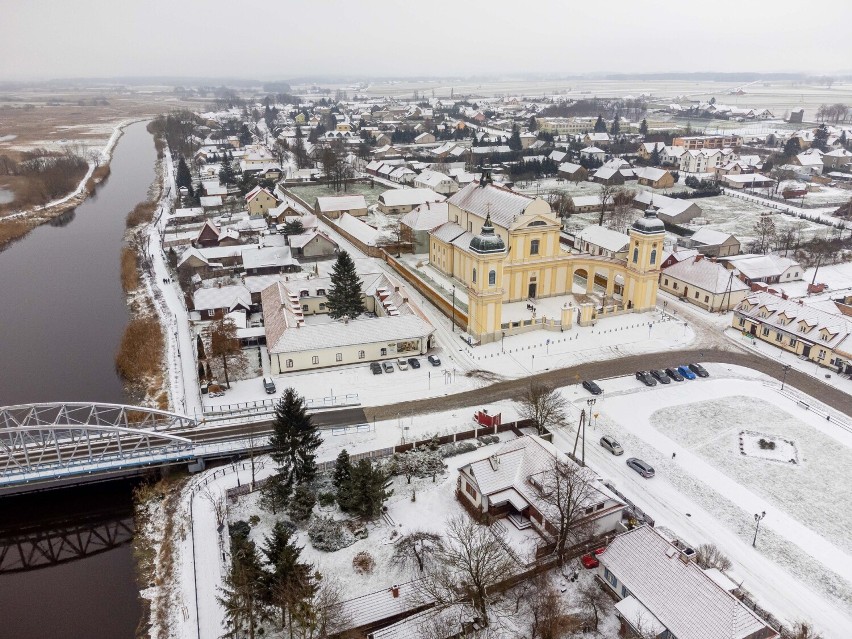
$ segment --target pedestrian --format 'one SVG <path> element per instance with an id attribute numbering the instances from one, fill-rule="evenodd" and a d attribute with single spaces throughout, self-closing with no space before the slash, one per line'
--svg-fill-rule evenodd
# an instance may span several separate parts
<path id="1" fill-rule="evenodd" d="M 673 452 L 672 455 L 672 459 L 675 459 L 676 455 L 676 452 Z"/>

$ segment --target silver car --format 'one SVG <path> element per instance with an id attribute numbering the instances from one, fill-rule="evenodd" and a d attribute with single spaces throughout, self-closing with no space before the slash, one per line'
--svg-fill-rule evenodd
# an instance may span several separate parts
<path id="1" fill-rule="evenodd" d="M 603 436 L 600 440 L 600 445 L 610 452 L 612 454 L 617 456 L 622 455 L 624 451 L 620 444 L 615 440 L 608 436 Z"/>

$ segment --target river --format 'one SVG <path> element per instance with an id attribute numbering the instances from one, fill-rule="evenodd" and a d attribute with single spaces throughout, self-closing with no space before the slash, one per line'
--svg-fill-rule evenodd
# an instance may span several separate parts
<path id="1" fill-rule="evenodd" d="M 122 403 L 128 401 L 114 367 L 114 358 L 128 315 L 119 277 L 119 257 L 126 214 L 145 197 L 155 175 L 156 151 L 144 122 L 128 125 L 113 154 L 110 176 L 93 197 L 49 225 L 40 226 L 0 254 L 0 406 L 38 402 L 83 401 Z M 0 499 L 0 554 L 23 530 L 26 544 L 37 540 L 37 548 L 72 542 L 67 532 L 80 533 L 78 522 L 85 518 L 84 538 L 97 540 L 102 531 L 123 531 L 114 544 L 90 544 L 88 556 L 26 571 L 10 572 L 10 555 L 0 561 L 0 607 L 4 612 L 0 627 L 0 638 L 132 639 L 141 614 L 126 523 L 132 508 L 130 482 Z M 63 547 L 62 559 L 76 554 Z"/>

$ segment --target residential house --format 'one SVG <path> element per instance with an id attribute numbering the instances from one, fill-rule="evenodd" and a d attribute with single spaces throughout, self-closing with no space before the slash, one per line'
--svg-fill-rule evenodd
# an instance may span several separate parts
<path id="1" fill-rule="evenodd" d="M 545 549 L 558 530 L 558 519 L 553 506 L 542 496 L 550 484 L 553 471 L 558 463 L 574 465 L 572 461 L 552 444 L 535 435 L 526 435 L 508 442 L 489 455 L 460 467 L 457 488 L 457 498 L 492 520 L 505 518 L 511 526 L 522 530 L 532 527 L 542 539 L 539 543 L 540 548 Z M 588 527 L 588 537 L 596 537 L 615 530 L 621 520 L 625 504 L 603 485 L 591 470 L 576 466 L 576 471 L 588 473 L 589 491 L 582 504 L 582 517 L 574 521 L 574 527 Z"/>
<path id="2" fill-rule="evenodd" d="M 567 152 L 557 150 L 553 150 L 548 157 L 556 163 L 558 164 L 564 162 L 566 157 L 569 156 Z"/>
<path id="3" fill-rule="evenodd" d="M 301 234 L 288 236 L 287 241 L 294 257 L 301 261 L 310 260 L 314 260 L 329 259 L 336 256 L 339 248 L 338 244 L 330 237 L 327 234 L 315 228 L 306 231 Z"/>
<path id="4" fill-rule="evenodd" d="M 290 246 L 272 246 L 264 247 L 260 245 L 249 245 L 242 252 L 243 267 L 246 275 L 253 276 L 297 272 L 301 270 L 299 262 L 292 257 Z"/>
<path id="5" fill-rule="evenodd" d="M 701 569 L 696 560 L 696 551 L 679 540 L 669 540 L 659 531 L 646 524 L 617 536 L 598 557 L 599 563 L 597 577 L 617 600 L 615 607 L 620 622 L 619 637 L 654 637 L 658 639 L 780 639 L 779 633 L 730 592 L 738 586 L 720 573 Z"/>
<path id="6" fill-rule="evenodd" d="M 194 246 L 205 248 L 219 245 L 220 237 L 220 229 L 210 220 L 206 220 L 204 224 L 198 233 L 193 243 Z"/>
<path id="7" fill-rule="evenodd" d="M 674 178 L 670 172 L 664 169 L 652 167 L 642 167 L 635 170 L 636 176 L 640 185 L 649 186 L 656 189 L 665 188 L 671 188 L 674 184 Z"/>
<path id="8" fill-rule="evenodd" d="M 568 162 L 562 162 L 558 168 L 558 177 L 564 179 L 574 182 L 582 182 L 588 180 L 588 171 L 583 167 L 581 165 Z"/>
<path id="9" fill-rule="evenodd" d="M 769 254 L 767 255 L 746 255 L 729 257 L 726 261 L 727 267 L 737 271 L 738 275 L 746 284 L 759 283 L 767 285 L 802 280 L 804 269 L 799 263 L 791 258 Z"/>
<path id="10" fill-rule="evenodd" d="M 447 198 L 428 188 L 414 188 L 412 189 L 391 189 L 386 191 L 379 195 L 377 207 L 379 211 L 385 214 L 404 214 L 427 202 L 442 202 Z"/>
<path id="11" fill-rule="evenodd" d="M 589 196 L 574 196 L 570 198 L 573 206 L 573 212 L 576 213 L 595 212 L 601 210 L 602 204 L 601 199 L 599 195 L 593 195 Z"/>
<path id="12" fill-rule="evenodd" d="M 425 170 L 415 177 L 413 183 L 416 188 L 430 189 L 436 193 L 446 196 L 450 196 L 459 190 L 459 186 L 452 178 L 445 174 L 434 170 Z"/>
<path id="13" fill-rule="evenodd" d="M 295 201 L 285 196 L 277 206 L 267 211 L 267 215 L 271 223 L 282 224 L 286 222 L 288 218 L 293 218 L 302 217 L 299 208 Z"/>
<path id="14" fill-rule="evenodd" d="M 260 217 L 272 210 L 278 205 L 278 201 L 269 191 L 262 187 L 256 186 L 245 195 L 245 201 L 249 212 L 252 217 Z"/>
<path id="15" fill-rule="evenodd" d="M 618 259 L 626 259 L 628 251 L 630 238 L 626 234 L 597 225 L 591 225 L 583 229 L 576 235 L 575 248 L 579 251 L 593 255 L 610 257 Z"/>
<path id="16" fill-rule="evenodd" d="M 580 150 L 581 158 L 598 161 L 603 163 L 606 157 L 606 152 L 602 149 L 595 146 L 588 146 Z"/>
<path id="17" fill-rule="evenodd" d="M 822 157 L 822 161 L 825 169 L 836 169 L 846 167 L 852 164 L 852 152 L 841 148 L 825 153 Z"/>
<path id="18" fill-rule="evenodd" d="M 795 156 L 791 161 L 791 163 L 806 168 L 811 175 L 821 175 L 824 167 L 823 158 L 823 153 L 817 149 L 810 149 Z"/>
<path id="19" fill-rule="evenodd" d="M 435 143 L 436 139 L 434 135 L 428 132 L 424 132 L 416 136 L 414 140 L 414 144 L 430 144 Z"/>
<path id="20" fill-rule="evenodd" d="M 721 176 L 721 181 L 723 185 L 730 188 L 739 190 L 746 189 L 759 189 L 770 188 L 774 186 L 776 181 L 771 178 L 758 173 L 736 174 L 733 173 Z"/>
<path id="21" fill-rule="evenodd" d="M 679 166 L 681 158 L 686 152 L 686 148 L 679 146 L 665 146 L 661 154 L 661 161 L 663 165 L 669 166 Z"/>
<path id="22" fill-rule="evenodd" d="M 703 213 L 698 203 L 694 200 L 674 198 L 643 190 L 636 193 L 633 202 L 633 206 L 643 211 L 652 206 L 655 208 L 658 218 L 668 223 L 683 224 L 691 221 Z"/>
<path id="23" fill-rule="evenodd" d="M 213 320 L 220 319 L 229 313 L 239 310 L 250 312 L 252 307 L 250 291 L 244 285 L 233 285 L 229 286 L 220 286 L 209 288 L 200 288 L 193 293 L 193 309 L 200 314 L 202 320 Z"/>
<path id="24" fill-rule="evenodd" d="M 611 144 L 611 139 L 609 134 L 605 132 L 589 132 L 584 135 L 582 142 L 588 146 L 606 147 Z"/>
<path id="25" fill-rule="evenodd" d="M 592 173 L 592 181 L 605 185 L 623 185 L 625 182 L 625 176 L 622 171 L 616 168 L 606 167 L 602 166 Z"/>
<path id="26" fill-rule="evenodd" d="M 711 312 L 731 309 L 744 299 L 750 292 L 750 287 L 742 282 L 721 264 L 699 254 L 690 259 L 684 260 L 663 269 L 660 275 L 660 288 Z"/>
<path id="27" fill-rule="evenodd" d="M 316 214 L 321 214 L 332 219 L 336 219 L 346 214 L 356 217 L 362 217 L 367 215 L 368 209 L 366 201 L 363 195 L 342 195 L 340 196 L 323 196 L 316 198 L 314 209 Z"/>
<path id="28" fill-rule="evenodd" d="M 429 234 L 435 229 L 448 221 L 448 204 L 444 202 L 431 203 L 426 202 L 406 214 L 400 219 L 403 241 L 412 243 L 414 253 L 429 253 Z"/>
<path id="29" fill-rule="evenodd" d="M 650 161 L 653 156 L 655 149 L 662 163 L 662 155 L 666 146 L 664 142 L 645 142 L 640 145 L 637 151 L 637 155 L 645 161 Z"/>
<path id="30" fill-rule="evenodd" d="M 695 232 L 688 240 L 688 246 L 696 249 L 703 255 L 707 257 L 724 257 L 736 255 L 740 253 L 741 247 L 739 240 L 731 234 L 717 231 L 704 227 Z"/>
<path id="31" fill-rule="evenodd" d="M 852 373 L 852 320 L 839 311 L 835 313 L 811 306 L 800 301 L 787 300 L 768 292 L 754 292 L 743 300 L 737 307 L 732 321 L 732 326 L 768 343 L 824 366 L 835 366 L 839 372 Z"/>
<path id="32" fill-rule="evenodd" d="M 699 135 L 678 137 L 673 139 L 673 146 L 679 146 L 689 150 L 712 149 L 721 149 L 727 147 L 738 147 L 742 146 L 742 136 L 731 134 L 723 135 Z"/>
<path id="33" fill-rule="evenodd" d="M 697 250 L 680 247 L 675 245 L 671 251 L 664 252 L 663 260 L 661 264 L 661 269 L 664 270 L 669 267 L 680 262 L 694 257 L 699 254 Z"/>

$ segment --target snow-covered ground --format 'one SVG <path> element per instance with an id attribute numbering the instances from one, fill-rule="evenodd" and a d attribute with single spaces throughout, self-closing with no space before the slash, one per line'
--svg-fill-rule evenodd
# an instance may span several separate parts
<path id="1" fill-rule="evenodd" d="M 852 625 L 852 549 L 847 532 L 852 521 L 844 498 L 852 455 L 852 434 L 812 413 L 763 383 L 760 374 L 733 366 L 708 365 L 712 378 L 646 389 L 630 378 L 603 381 L 604 398 L 598 398 L 585 452 L 590 466 L 613 481 L 624 494 L 663 525 L 693 543 L 715 543 L 734 561 L 733 575 L 772 613 L 784 620 L 810 619 L 830 638 L 846 637 Z M 802 459 L 798 465 L 786 464 L 740 455 L 737 434 L 747 428 L 796 442 Z M 623 463 L 635 455 L 656 468 L 656 477 L 646 481 Z M 614 435 L 626 450 L 623 457 L 612 456 L 595 443 L 602 434 Z M 573 447 L 573 428 L 556 433 L 556 444 L 565 449 Z M 755 513 L 766 512 L 755 549 L 751 547 Z M 576 413 L 585 405 L 585 398 L 575 401 Z"/>

